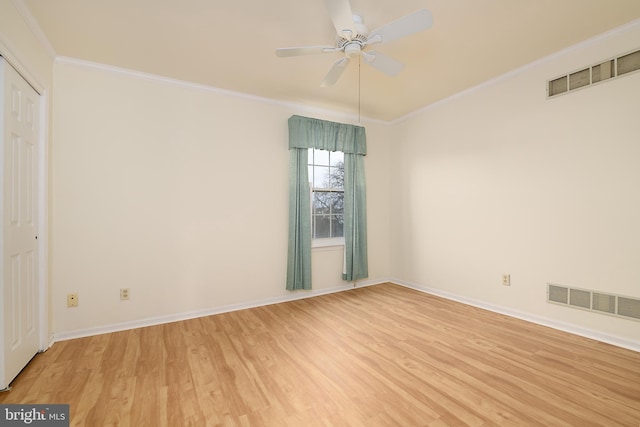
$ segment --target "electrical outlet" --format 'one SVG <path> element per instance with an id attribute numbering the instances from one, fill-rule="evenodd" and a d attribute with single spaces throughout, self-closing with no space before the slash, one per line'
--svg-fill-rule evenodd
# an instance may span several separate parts
<path id="1" fill-rule="evenodd" d="M 129 300 L 130 296 L 129 292 L 129 288 L 121 288 L 120 291 L 120 299 L 123 300 Z"/>
<path id="2" fill-rule="evenodd" d="M 502 285 L 506 286 L 510 286 L 511 282 L 510 281 L 510 275 L 508 274 L 503 274 L 502 277 Z"/>
<path id="3" fill-rule="evenodd" d="M 67 307 L 77 307 L 78 305 L 78 294 L 75 293 L 71 293 L 67 295 Z"/>

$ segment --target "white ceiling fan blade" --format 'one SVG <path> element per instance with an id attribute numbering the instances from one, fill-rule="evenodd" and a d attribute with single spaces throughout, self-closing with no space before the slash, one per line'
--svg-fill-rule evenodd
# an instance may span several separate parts
<path id="1" fill-rule="evenodd" d="M 276 56 L 281 57 L 299 56 L 303 55 L 327 53 L 336 51 L 336 48 L 332 46 L 308 46 L 304 47 L 279 48 L 275 50 Z"/>
<path id="2" fill-rule="evenodd" d="M 349 39 L 357 34 L 357 31 L 353 20 L 353 16 L 349 0 L 323 0 L 328 11 L 336 31 L 339 36 L 344 36 Z M 346 30 L 347 34 L 344 34 Z"/>
<path id="3" fill-rule="evenodd" d="M 336 83 L 339 78 L 343 72 L 346 68 L 349 62 L 349 58 L 341 58 L 335 62 L 333 66 L 321 83 L 321 86 L 324 87 L 331 86 Z"/>
<path id="4" fill-rule="evenodd" d="M 394 59 L 382 54 L 378 52 L 373 51 L 371 52 L 363 52 L 362 55 L 366 63 L 367 63 L 380 71 L 392 77 L 393 77 L 400 73 L 404 67 L 404 64 Z"/>
<path id="5" fill-rule="evenodd" d="M 369 33 L 368 39 L 366 44 L 385 43 L 431 28 L 433 21 L 432 15 L 430 11 L 426 9 L 422 9 L 410 14 L 379 28 Z"/>

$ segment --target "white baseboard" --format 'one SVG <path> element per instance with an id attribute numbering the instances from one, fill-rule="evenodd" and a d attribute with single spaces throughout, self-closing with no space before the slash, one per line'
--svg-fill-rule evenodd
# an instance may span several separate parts
<path id="1" fill-rule="evenodd" d="M 359 288 L 372 285 L 389 282 L 389 278 L 373 280 L 365 280 L 341 284 L 328 288 L 304 291 L 303 290 L 291 292 L 286 295 L 247 302 L 187 312 L 164 315 L 125 322 L 101 326 L 54 333 L 50 343 L 50 347 L 55 342 L 127 330 L 151 326 L 185 320 L 257 307 L 286 302 L 328 294 L 350 290 L 355 287 Z"/>
<path id="2" fill-rule="evenodd" d="M 358 281 L 356 285 L 352 283 L 342 284 L 320 290 L 296 291 L 282 296 L 188 312 L 178 313 L 148 318 L 91 328 L 60 332 L 52 335 L 50 346 L 55 342 L 78 338 L 168 323 L 229 312 L 291 301 L 350 290 L 356 287 L 358 288 L 390 282 L 409 288 L 494 312 L 538 324 L 635 351 L 640 352 L 640 342 L 634 341 L 588 329 L 575 325 L 512 309 L 465 297 L 444 291 L 422 286 L 395 278 L 378 278 L 380 279 Z"/>
<path id="3" fill-rule="evenodd" d="M 613 345 L 635 351 L 640 353 L 640 342 L 631 340 L 592 330 L 575 325 L 548 318 L 498 305 L 491 304 L 486 302 L 465 297 L 444 291 L 418 285 L 391 277 L 390 282 L 409 288 L 462 303 L 494 312 L 505 315 L 573 334 Z"/>

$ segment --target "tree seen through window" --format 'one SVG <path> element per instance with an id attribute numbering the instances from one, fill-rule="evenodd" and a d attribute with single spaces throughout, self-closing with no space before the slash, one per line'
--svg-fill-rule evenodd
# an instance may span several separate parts
<path id="1" fill-rule="evenodd" d="M 308 160 L 310 186 L 312 191 L 311 203 L 312 223 L 312 239 L 344 237 L 344 154 L 340 152 L 330 152 L 325 150 L 309 149 L 309 162 Z"/>

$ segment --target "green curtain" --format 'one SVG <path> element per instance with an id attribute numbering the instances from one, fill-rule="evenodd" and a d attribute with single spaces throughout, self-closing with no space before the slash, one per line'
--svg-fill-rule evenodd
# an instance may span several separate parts
<path id="1" fill-rule="evenodd" d="M 310 206 L 307 164 L 308 148 L 332 151 L 341 151 L 345 153 L 345 202 L 344 206 L 345 260 L 343 280 L 351 281 L 368 277 L 366 207 L 366 190 L 363 158 L 366 154 L 366 135 L 363 127 L 293 115 L 289 120 L 290 178 L 289 235 L 287 281 L 287 290 L 311 289 L 311 253 Z"/>
<path id="2" fill-rule="evenodd" d="M 348 281 L 352 281 L 368 277 L 368 271 L 366 213 L 366 191 L 363 155 L 345 153 L 344 158 L 345 163 L 344 194 L 344 226 L 345 248 L 345 264 L 342 279 Z"/>
<path id="3" fill-rule="evenodd" d="M 289 195 L 289 227 L 287 280 L 286 285 L 286 290 L 311 289 L 311 224 L 310 201 L 310 190 L 308 176 L 308 148 L 291 148 L 290 152 Z"/>

